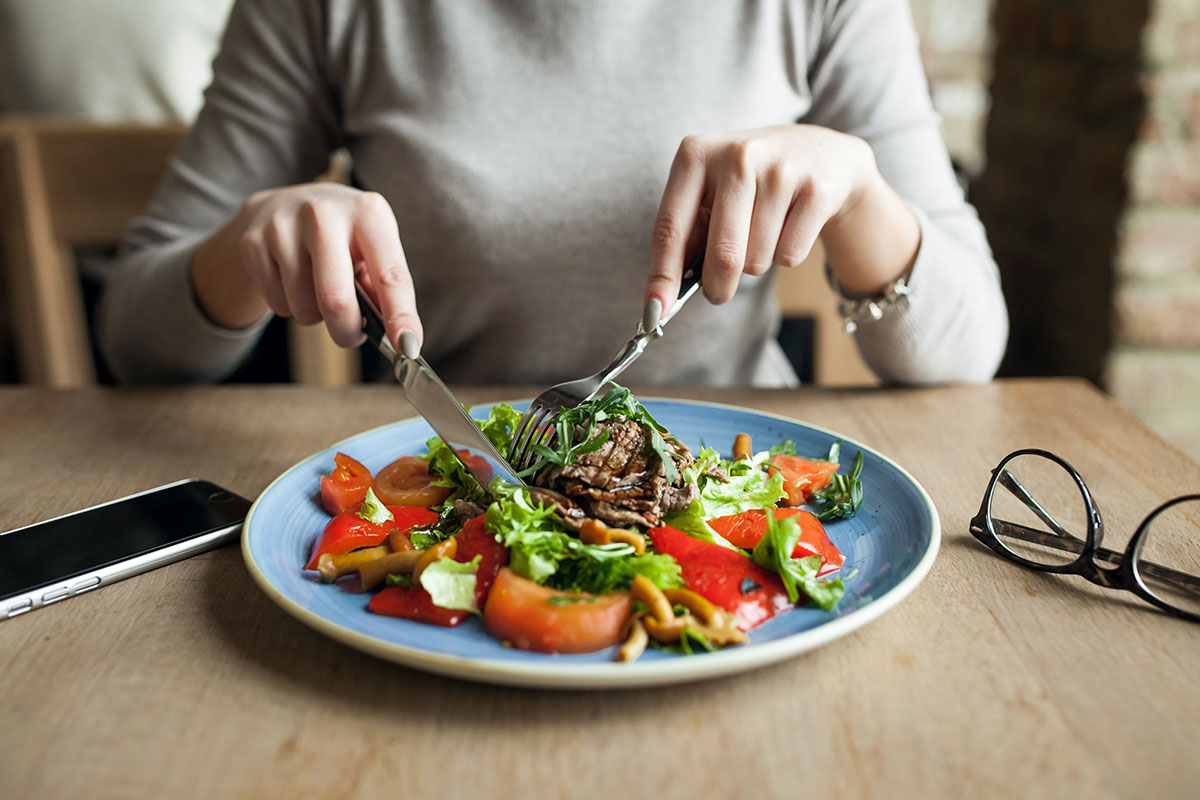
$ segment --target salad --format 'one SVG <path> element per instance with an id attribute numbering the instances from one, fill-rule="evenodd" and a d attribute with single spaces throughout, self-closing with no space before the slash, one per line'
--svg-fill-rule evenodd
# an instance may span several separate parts
<path id="1" fill-rule="evenodd" d="M 832 610 L 843 594 L 842 580 L 833 575 L 844 561 L 824 527 L 855 514 L 862 502 L 861 451 L 848 472 L 841 471 L 839 442 L 823 454 L 799 454 L 789 440 L 755 451 L 748 435 L 738 435 L 727 458 L 705 444 L 694 454 L 657 422 L 628 389 L 615 385 L 606 395 L 559 414 L 551 440 L 533 446 L 537 459 L 522 475 L 528 487 L 493 479 L 485 489 L 461 463 L 479 456 L 451 450 L 439 437 L 430 438 L 423 454 L 404 454 L 374 474 L 348 454 L 337 452 L 331 472 L 320 480 L 321 505 L 331 515 L 302 568 L 345 590 L 369 593 L 369 612 L 451 627 L 477 614 L 490 634 L 512 647 L 549 653 L 579 653 L 614 648 L 617 660 L 632 661 L 650 645 L 689 654 L 745 643 L 750 630 L 775 615 L 805 603 Z M 510 406 L 498 403 L 478 426 L 499 451 L 506 452 L 521 415 Z"/>

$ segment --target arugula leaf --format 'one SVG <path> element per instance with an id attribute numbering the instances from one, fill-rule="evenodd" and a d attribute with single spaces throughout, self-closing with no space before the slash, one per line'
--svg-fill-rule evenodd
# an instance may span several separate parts
<path id="1" fill-rule="evenodd" d="M 823 510 L 815 515 L 822 521 L 832 519 L 853 517 L 860 507 L 864 496 L 862 483 L 859 479 L 863 466 L 863 454 L 861 449 L 856 456 L 852 470 L 849 475 L 838 473 L 834 474 L 828 487 L 812 496 L 811 502 Z M 836 450 L 831 450 L 831 460 L 837 455 Z M 838 442 L 833 447 L 837 448 Z"/>
<path id="2" fill-rule="evenodd" d="M 800 590 L 819 607 L 825 610 L 831 610 L 845 593 L 842 579 L 826 580 L 815 577 L 821 566 L 821 558 L 817 555 L 793 559 L 791 555 L 802 534 L 799 524 L 790 516 L 777 520 L 772 510 L 768 509 L 766 515 L 767 525 L 766 532 L 753 551 L 752 556 L 755 563 L 778 574 L 792 603 L 798 602 Z"/>
<path id="3" fill-rule="evenodd" d="M 651 448 L 661 460 L 668 483 L 673 483 L 677 474 L 673 453 L 666 442 L 667 431 L 631 393 L 629 389 L 614 383 L 609 391 L 601 397 L 561 411 L 555 418 L 553 433 L 547 440 L 529 447 L 538 457 L 530 467 L 520 473 L 520 477 L 534 475 L 548 464 L 566 465 L 572 463 L 581 455 L 596 450 L 608 440 L 608 431 L 596 432 L 598 423 L 617 418 L 626 418 L 639 423 L 647 429 L 647 437 Z"/>
<path id="4" fill-rule="evenodd" d="M 465 610 L 480 614 L 475 595 L 477 573 L 482 557 L 477 555 L 469 562 L 458 562 L 450 558 L 442 558 L 430 564 L 421 572 L 418 582 L 429 594 L 434 605 L 444 608 Z"/>
<path id="5" fill-rule="evenodd" d="M 394 520 L 393 514 L 379 499 L 375 494 L 372 488 L 368 488 L 357 514 L 361 518 L 376 525 L 381 525 Z"/>

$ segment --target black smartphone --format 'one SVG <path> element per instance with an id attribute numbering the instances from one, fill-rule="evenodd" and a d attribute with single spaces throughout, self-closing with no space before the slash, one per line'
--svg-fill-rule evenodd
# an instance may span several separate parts
<path id="1" fill-rule="evenodd" d="M 209 481 L 187 479 L 0 534 L 0 621 L 237 540 L 251 502 Z"/>

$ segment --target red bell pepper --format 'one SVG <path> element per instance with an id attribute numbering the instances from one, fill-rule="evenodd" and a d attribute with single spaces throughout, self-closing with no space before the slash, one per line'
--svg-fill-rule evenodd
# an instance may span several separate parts
<path id="1" fill-rule="evenodd" d="M 792 508 L 777 508 L 772 510 L 776 519 L 792 516 L 801 527 L 801 536 L 792 553 L 793 559 L 816 555 L 821 557 L 821 567 L 816 575 L 821 576 L 840 568 L 844 562 L 844 556 L 830 540 L 821 522 L 808 511 Z M 731 543 L 743 549 L 753 549 L 766 532 L 766 510 L 754 509 L 739 514 L 708 520 L 709 526 Z"/>
<path id="2" fill-rule="evenodd" d="M 465 564 L 480 555 L 480 563 L 476 574 L 475 603 L 482 609 L 493 584 L 501 569 L 507 564 L 508 550 L 486 531 L 483 514 L 466 523 L 457 536 L 457 544 L 454 559 Z M 458 626 L 471 612 L 454 609 L 447 609 L 434 605 L 427 591 L 420 587 L 396 587 L 387 588 L 372 597 L 367 607 L 374 613 L 451 627 Z"/>
<path id="3" fill-rule="evenodd" d="M 370 547 L 382 544 L 392 531 L 407 532 L 417 527 L 430 525 L 438 520 L 438 514 L 425 508 L 406 506 L 387 506 L 394 519 L 382 524 L 376 524 L 364 519 L 354 512 L 342 512 L 331 519 L 315 544 L 310 560 L 304 568 L 308 570 L 317 570 L 319 557 L 325 553 L 344 554 L 363 547 Z"/>
<path id="4" fill-rule="evenodd" d="M 676 529 L 664 526 L 651 529 L 649 533 L 656 549 L 675 558 L 689 587 L 715 604 L 734 614 L 739 629 L 746 631 L 792 606 L 782 582 L 774 573 L 756 564 L 744 554 L 728 548 L 695 539 Z"/>
<path id="5" fill-rule="evenodd" d="M 372 596 L 368 604 L 369 611 L 377 614 L 391 616 L 450 627 L 456 626 L 468 617 L 471 612 L 459 609 L 447 609 L 434 605 L 430 596 L 426 590 L 420 587 L 395 586 L 386 588 Z"/>

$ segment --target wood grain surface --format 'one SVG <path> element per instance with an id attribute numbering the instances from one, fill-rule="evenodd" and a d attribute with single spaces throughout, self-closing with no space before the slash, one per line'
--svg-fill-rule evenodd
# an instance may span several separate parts
<path id="1" fill-rule="evenodd" d="M 943 528 L 942 549 L 928 578 L 896 608 L 852 635 L 786 662 L 728 679 L 646 690 L 547 692 L 472 684 L 413 671 L 336 644 L 284 614 L 255 586 L 232 546 L 0 623 L 0 797 L 161 798 L 345 797 L 520 798 L 1196 797 L 1200 774 L 1194 739 L 1200 723 L 1200 626 L 1168 617 L 1130 595 L 1020 569 L 979 546 L 966 530 L 994 465 L 1010 450 L 1032 445 L 1056 451 L 1080 469 L 1105 515 L 1109 545 L 1119 547 L 1148 510 L 1171 495 L 1200 491 L 1200 467 L 1082 381 L 1050 380 L 922 390 L 653 390 L 644 394 L 705 399 L 783 414 L 857 438 L 905 466 L 934 498 Z M 347 436 L 412 414 L 396 387 L 324 389 L 283 386 L 128 390 L 0 388 L 0 531 L 181 478 L 204 476 L 252 498 L 289 466 Z M 530 389 L 463 389 L 466 402 L 530 397 Z"/>

